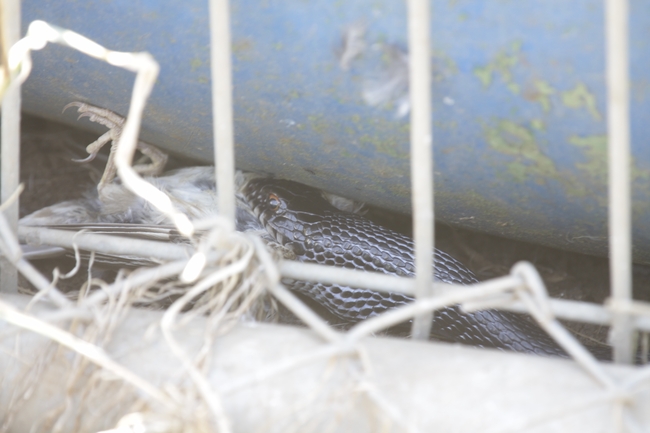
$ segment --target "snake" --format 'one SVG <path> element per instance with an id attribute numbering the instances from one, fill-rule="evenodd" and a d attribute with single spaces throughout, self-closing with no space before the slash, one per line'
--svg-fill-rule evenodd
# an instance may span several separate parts
<path id="1" fill-rule="evenodd" d="M 409 237 L 380 225 L 360 214 L 345 209 L 320 190 L 293 181 L 237 172 L 237 230 L 261 233 L 266 240 L 279 244 L 299 261 L 406 277 L 415 276 L 413 242 Z M 118 183 L 111 186 L 112 200 L 108 207 L 95 194 L 81 199 L 60 203 L 40 210 L 22 219 L 20 224 L 77 231 L 82 230 L 159 240 L 162 236 L 177 241 L 173 228 L 164 225 L 164 216 Z M 567 357 L 566 353 L 533 321 L 525 315 L 497 310 L 487 310 L 465 313 L 458 305 L 435 311 L 431 336 L 440 340 L 541 355 Z M 340 285 L 298 280 L 282 279 L 288 288 L 320 305 L 343 324 L 353 324 L 415 301 L 406 294 L 395 292 L 388 293 Z M 208 217 L 216 208 L 216 189 L 213 167 L 189 167 L 147 179 L 170 196 L 179 209 L 193 218 Z M 477 279 L 467 267 L 447 253 L 438 249 L 432 253 L 435 259 L 434 280 L 459 286 L 476 284 Z M 147 260 L 134 262 L 134 257 L 96 256 L 96 260 L 117 265 L 151 265 Z M 595 353 L 598 358 L 609 359 L 612 353 L 605 347 L 602 353 Z"/>
<path id="2" fill-rule="evenodd" d="M 415 274 L 413 241 L 410 237 L 377 224 L 361 214 L 343 211 L 332 205 L 319 190 L 289 180 L 260 178 L 248 181 L 242 190 L 244 199 L 267 232 L 282 246 L 292 251 L 298 261 L 413 278 Z M 566 356 L 565 352 L 535 323 L 520 314 L 497 310 L 485 310 L 467 313 L 457 305 L 435 311 L 431 335 L 437 339 L 471 345 L 549 356 Z M 321 305 L 332 314 L 344 322 L 353 323 L 370 318 L 415 301 L 411 296 L 396 292 L 382 292 L 333 284 L 284 279 L 285 283 L 293 290 Z M 468 286 L 477 282 L 476 276 L 465 266 L 444 251 L 434 249 L 434 281 Z"/>
<path id="3" fill-rule="evenodd" d="M 409 237 L 379 225 L 357 213 L 344 210 L 327 199 L 322 191 L 291 181 L 254 175 L 250 176 L 237 171 L 237 230 L 264 232 L 263 238 L 274 239 L 300 261 L 407 277 L 415 276 L 413 242 Z M 173 227 L 165 236 L 165 216 L 117 182 L 102 181 L 104 197 L 92 196 L 57 204 L 37 211 L 21 220 L 22 225 L 43 226 L 71 230 L 86 230 L 157 239 L 173 234 Z M 464 312 L 457 305 L 438 310 L 434 317 L 432 335 L 443 340 L 543 355 L 567 356 L 565 352 L 534 322 L 519 314 L 495 310 Z M 284 283 L 296 292 L 315 301 L 344 322 L 359 322 L 415 301 L 403 293 L 387 293 L 335 284 L 283 279 Z M 212 167 L 190 167 L 147 179 L 168 195 L 177 208 L 192 219 L 207 217 L 217 210 L 216 189 Z M 457 285 L 470 285 L 478 282 L 473 273 L 450 255 L 436 248 L 434 253 L 434 280 Z M 108 110 L 86 104 L 75 102 L 80 114 L 109 127 L 113 138 L 121 133 L 124 119 Z M 106 257 L 107 262 L 133 264 L 133 257 Z M 33 258 L 42 258 L 37 250 Z M 99 139 L 99 147 L 107 141 Z M 58 250 L 47 254 L 60 254 Z"/>

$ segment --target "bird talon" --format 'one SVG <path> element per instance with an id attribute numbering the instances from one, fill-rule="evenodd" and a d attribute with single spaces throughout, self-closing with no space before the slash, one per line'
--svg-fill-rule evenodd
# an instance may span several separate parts
<path id="1" fill-rule="evenodd" d="M 92 162 L 96 157 L 98 153 L 99 152 L 92 152 L 94 153 L 90 153 L 86 158 L 80 159 L 71 159 L 72 162 L 77 163 L 85 163 Z"/>
<path id="2" fill-rule="evenodd" d="M 117 128 L 121 128 L 125 122 L 125 118 L 113 112 L 113 111 L 88 104 L 79 102 L 71 102 L 64 107 L 63 111 L 71 107 L 76 107 L 79 114 L 78 120 L 84 117 L 88 117 L 91 122 L 98 123 L 106 126 L 111 129 Z"/>
<path id="3" fill-rule="evenodd" d="M 114 157 L 115 149 L 123 128 L 125 122 L 125 118 L 107 109 L 76 101 L 66 105 L 63 109 L 64 113 L 69 107 L 76 107 L 79 113 L 78 120 L 85 118 L 92 122 L 106 126 L 109 130 L 102 135 L 94 142 L 87 146 L 86 151 L 90 154 L 87 158 L 79 160 L 73 160 L 74 162 L 85 163 L 94 160 L 100 150 L 106 143 L 111 142 L 111 148 L 106 167 L 103 175 L 97 187 L 100 197 L 102 197 L 101 190 L 116 177 L 116 170 L 114 162 Z M 167 161 L 167 154 L 161 151 L 155 147 L 146 143 L 139 141 L 136 146 L 140 152 L 151 160 L 150 164 L 135 165 L 133 168 L 138 173 L 149 175 L 156 175 L 162 172 Z"/>
<path id="4" fill-rule="evenodd" d="M 79 110 L 80 108 L 81 110 L 82 106 L 86 105 L 86 104 L 77 101 L 69 103 L 63 107 L 62 112 L 63 114 L 68 108 L 73 107 L 78 107 Z"/>

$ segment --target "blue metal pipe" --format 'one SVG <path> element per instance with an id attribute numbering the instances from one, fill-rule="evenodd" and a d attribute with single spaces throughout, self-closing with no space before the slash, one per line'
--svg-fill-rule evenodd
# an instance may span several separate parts
<path id="1" fill-rule="evenodd" d="M 606 121 L 603 5 L 601 0 L 533 0 L 514 2 L 433 0 L 432 11 L 433 118 L 435 155 L 436 219 L 495 234 L 591 253 L 607 253 Z M 405 9 L 403 1 L 363 0 L 348 2 L 290 0 L 276 1 L 232 0 L 236 158 L 239 168 L 275 174 L 398 211 L 409 211 L 408 93 Z M 24 29 L 31 20 L 42 19 L 85 35 L 114 50 L 149 50 L 161 64 L 161 73 L 144 117 L 143 138 L 171 151 L 208 162 L 212 157 L 208 16 L 207 1 L 115 0 L 108 2 L 77 2 L 69 0 L 24 0 Z M 81 100 L 126 113 L 134 76 L 55 45 L 34 54 L 34 71 L 22 90 L 25 111 L 77 125 L 73 112 L 61 114 L 61 108 L 70 101 Z M 650 152 L 649 81 L 650 3 L 632 0 L 630 26 L 631 55 L 634 253 L 637 261 L 650 262 Z"/>

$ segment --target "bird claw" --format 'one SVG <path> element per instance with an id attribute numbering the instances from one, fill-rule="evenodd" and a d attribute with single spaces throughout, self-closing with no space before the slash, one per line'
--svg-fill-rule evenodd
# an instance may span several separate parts
<path id="1" fill-rule="evenodd" d="M 71 107 L 76 107 L 79 114 L 77 121 L 87 116 L 91 122 L 101 124 L 110 129 L 121 129 L 125 121 L 125 118 L 107 109 L 80 102 L 71 102 L 64 107 L 62 112 L 64 112 Z"/>
<path id="2" fill-rule="evenodd" d="M 125 118 L 107 109 L 76 101 L 68 104 L 62 109 L 64 111 L 71 107 L 76 107 L 79 114 L 78 120 L 82 118 L 87 117 L 89 121 L 106 126 L 109 130 L 92 143 L 87 146 L 86 150 L 89 154 L 88 158 L 72 161 L 83 163 L 94 160 L 99 151 L 106 143 L 111 142 L 111 148 L 106 167 L 102 177 L 97 187 L 100 199 L 102 198 L 102 191 L 105 186 L 114 180 L 117 174 L 117 169 L 114 162 L 114 157 L 115 149 L 121 135 L 125 122 Z M 134 171 L 142 175 L 157 175 L 162 173 L 168 158 L 167 154 L 150 144 L 138 140 L 137 149 L 152 161 L 148 164 L 138 164 L 133 166 Z"/>
<path id="3" fill-rule="evenodd" d="M 81 163 L 79 164 L 85 163 L 92 162 L 96 157 L 98 153 L 96 152 L 94 153 L 90 153 L 88 157 L 81 159 L 72 159 L 72 162 L 77 163 Z"/>

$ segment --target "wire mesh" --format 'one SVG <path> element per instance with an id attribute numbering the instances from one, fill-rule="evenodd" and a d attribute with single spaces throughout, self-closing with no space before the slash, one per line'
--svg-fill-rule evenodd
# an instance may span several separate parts
<path id="1" fill-rule="evenodd" d="M 234 190 L 229 61 L 227 2 L 211 2 L 214 65 L 227 65 L 213 77 L 220 104 L 214 106 L 217 163 L 228 167 L 217 172 L 222 208 L 229 218 L 194 223 L 175 210 L 168 198 L 131 169 L 143 106 L 157 75 L 157 63 L 145 53 L 121 53 L 110 51 L 77 34 L 39 21 L 31 24 L 26 37 L 14 45 L 7 60 L 15 81 L 25 80 L 31 67 L 29 51 L 43 48 L 49 41 L 63 44 L 137 73 L 129 114 L 114 155 L 119 176 L 130 189 L 166 213 L 180 232 L 194 241 L 192 252 L 179 245 L 139 240 L 128 243 L 102 235 L 61 233 L 55 230 L 21 227 L 18 236 L 31 242 L 157 258 L 162 264 L 130 273 L 109 284 L 91 279 L 75 301 L 69 299 L 24 260 L 8 219 L 0 215 L 0 250 L 39 291 L 34 302 L 45 298 L 58 308 L 40 315 L 17 311 L 7 299 L 0 300 L 0 317 L 6 322 L 74 350 L 73 371 L 82 372 L 91 363 L 138 390 L 139 396 L 119 415 L 124 415 L 115 430 L 156 425 L 162 431 L 173 431 L 181 425 L 188 431 L 231 431 L 234 427 L 224 397 L 280 376 L 293 369 L 325 360 L 333 364 L 351 361 L 343 371 L 351 371 L 352 387 L 337 389 L 345 395 L 361 394 L 368 401 L 381 425 L 392 425 L 408 431 L 418 430 L 407 409 L 376 387 L 368 354 L 368 337 L 403 321 L 419 317 L 426 318 L 442 307 L 460 304 L 466 311 L 497 308 L 526 311 L 576 362 L 568 365 L 572 375 L 588 378 L 588 391 L 572 402 L 487 427 L 493 431 L 518 431 L 556 422 L 564 417 L 607 404 L 611 428 L 621 431 L 642 431 L 642 419 L 634 408 L 647 393 L 650 366 L 618 371 L 599 362 L 558 322 L 557 317 L 613 325 L 616 361 L 631 361 L 633 328 L 650 331 L 650 306 L 630 298 L 629 162 L 629 114 L 627 110 L 627 54 L 626 36 L 626 2 L 609 1 L 607 22 L 611 168 L 612 300 L 603 306 L 549 298 L 543 282 L 532 265 L 520 262 L 507 276 L 462 288 L 431 282 L 430 275 L 414 280 L 278 261 L 258 238 L 232 231 Z M 319 338 L 309 350 L 267 364 L 222 386 L 215 384 L 209 367 L 217 336 L 226 335 L 240 317 L 262 298 L 265 290 L 302 320 Z M 179 364 L 184 375 L 180 385 L 174 379 L 157 386 L 112 359 L 101 347 L 108 342 L 131 305 L 143 303 L 162 293 L 178 295 L 164 313 L 151 323 L 157 323 L 166 349 Z M 432 246 L 432 191 L 429 62 L 427 44 L 420 42 L 411 47 L 411 87 L 413 98 L 413 197 L 418 269 L 428 268 Z M 417 301 L 360 323 L 345 333 L 334 329 L 280 283 L 281 276 L 415 294 Z M 411 41 L 429 41 L 427 1 L 410 1 Z M 176 331 L 198 321 L 199 349 L 189 352 Z M 50 417 L 60 429 L 74 417 L 70 401 Z M 18 401 L 11 400 L 7 420 L 20 411 Z M 429 320 L 423 320 L 414 335 L 428 334 Z M 478 353 L 471 355 L 476 364 L 494 355 Z M 317 430 L 321 424 L 289 424 L 298 431 L 306 426 Z M 548 363 L 542 369 L 547 374 L 564 364 Z M 73 320 L 67 331 L 51 323 Z M 515 355 L 498 354 L 499 362 L 504 362 Z M 79 384 L 72 379 L 66 385 L 68 392 Z M 209 230 L 207 235 L 197 236 L 198 228 Z M 325 402 L 307 399 L 314 406 Z M 97 373 L 92 383 L 103 378 Z M 622 203 L 612 201 L 622 196 Z M 327 397 L 335 401 L 336 393 Z"/>
<path id="2" fill-rule="evenodd" d="M 410 95 L 412 108 L 411 115 L 411 178 L 415 261 L 416 275 L 416 297 L 423 298 L 432 295 L 433 279 L 431 269 L 431 252 L 434 246 L 433 158 L 432 147 L 433 143 L 431 123 L 431 98 L 430 33 L 429 25 L 430 13 L 428 1 L 408 1 L 407 6 L 410 55 Z M 414 318 L 412 327 L 413 339 L 427 339 L 429 335 L 433 316 L 431 313 Z"/>
<path id="3" fill-rule="evenodd" d="M 0 84 L 0 90 L 4 94 L 2 100 L 1 150 L 2 156 L 0 163 L 0 200 L 4 203 L 9 203 L 9 199 L 18 187 L 19 179 L 18 167 L 20 144 L 20 107 L 21 103 L 20 90 L 20 85 L 10 83 L 11 76 L 6 61 L 10 47 L 14 45 L 20 38 L 20 0 L 13 1 L 3 1 L 0 7 L 0 39 L 2 50 L 3 69 Z M 0 292 L 17 292 L 17 272 L 14 266 L 4 259 L 0 259 Z M 13 201 L 4 211 L 11 229 L 15 233 L 18 226 L 18 201 Z"/>
<path id="4" fill-rule="evenodd" d="M 232 101 L 231 53 L 230 20 L 229 2 L 225 0 L 210 0 L 211 66 L 213 89 L 212 101 L 213 105 L 214 144 L 216 177 L 218 190 L 219 208 L 222 215 L 229 219 L 234 230 L 235 224 L 235 174 Z"/>
<path id="5" fill-rule="evenodd" d="M 629 118 L 628 26 L 628 5 L 626 0 L 619 1 L 607 1 L 605 10 L 606 22 L 607 85 L 608 91 L 608 142 L 609 178 L 609 229 L 611 284 L 612 298 L 619 302 L 630 301 L 632 293 L 631 270 L 631 216 Z M 629 316 L 622 314 L 615 317 L 612 323 L 611 333 L 614 350 L 614 359 L 618 362 L 631 363 L 633 359 L 633 336 Z"/>

